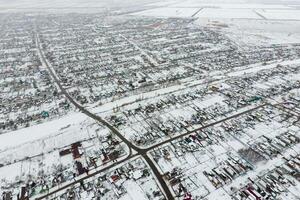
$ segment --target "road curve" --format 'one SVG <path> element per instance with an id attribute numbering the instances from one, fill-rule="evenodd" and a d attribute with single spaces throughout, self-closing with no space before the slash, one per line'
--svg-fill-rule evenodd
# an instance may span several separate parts
<path id="1" fill-rule="evenodd" d="M 160 185 L 163 190 L 165 196 L 167 200 L 173 200 L 174 198 L 165 181 L 156 166 L 153 162 L 147 155 L 147 150 L 143 149 L 140 148 L 134 145 L 126 138 L 114 127 L 105 120 L 104 119 L 89 111 L 74 100 L 61 84 L 59 79 L 56 75 L 55 73 L 49 65 L 47 60 L 41 48 L 41 46 L 39 38 L 37 32 L 36 33 L 36 46 L 41 60 L 44 64 L 60 90 L 75 107 L 81 112 L 105 126 L 109 129 L 115 134 L 129 147 L 130 151 L 129 156 L 125 159 L 128 159 L 132 157 L 132 149 L 136 151 L 138 156 L 139 155 L 143 157 L 143 158 L 148 164 L 154 174 Z M 78 181 L 71 183 L 68 185 L 51 192 L 51 194 L 45 194 L 44 198 L 50 195 L 67 188 L 81 180 L 78 180 Z M 103 169 L 92 174 L 87 177 L 85 177 L 85 179 L 97 174 L 103 171 Z M 112 166 L 105 168 L 106 169 L 116 165 L 112 165 Z M 117 162 L 120 163 L 124 161 L 124 160 Z M 43 198 L 39 198 L 37 199 L 41 199 Z"/>
<path id="2" fill-rule="evenodd" d="M 167 200 L 173 200 L 174 198 L 171 192 L 164 179 L 157 168 L 157 167 L 149 157 L 146 153 L 162 145 L 173 141 L 180 138 L 188 135 L 196 131 L 201 130 L 206 128 L 223 122 L 229 119 L 231 119 L 260 108 L 272 104 L 266 103 L 247 110 L 222 119 L 203 126 L 194 130 L 185 133 L 171 138 L 162 142 L 155 144 L 147 148 L 142 148 L 138 147 L 133 144 L 125 137 L 113 126 L 104 119 L 89 111 L 74 100 L 65 89 L 61 84 L 59 79 L 56 75 L 54 71 L 49 65 L 47 60 L 41 48 L 40 42 L 37 33 L 36 35 L 36 42 L 37 46 L 40 56 L 40 58 L 44 64 L 57 85 L 61 91 L 73 105 L 83 113 L 93 119 L 97 121 L 108 128 L 115 134 L 129 147 L 130 151 L 129 156 L 122 160 L 117 162 L 114 164 L 91 174 L 78 180 L 60 188 L 51 192 L 46 194 L 42 197 L 36 199 L 42 199 L 64 189 L 65 189 L 83 180 L 91 177 L 108 169 L 112 167 L 136 156 L 142 156 L 143 158 L 151 169 L 163 190 L 165 196 Z M 138 153 L 132 156 L 132 149 Z"/>

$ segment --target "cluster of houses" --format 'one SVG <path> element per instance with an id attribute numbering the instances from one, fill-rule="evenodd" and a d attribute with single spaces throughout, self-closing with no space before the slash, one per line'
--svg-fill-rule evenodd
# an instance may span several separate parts
<path id="1" fill-rule="evenodd" d="M 15 177 L 14 181 L 10 182 L 8 180 L 5 187 L 1 186 L 1 190 L 3 191 L 3 200 L 9 200 L 13 197 L 19 196 L 19 199 L 28 199 L 40 194 L 46 193 L 53 188 L 58 187 L 65 183 L 73 181 L 80 178 L 83 175 L 87 175 L 92 171 L 94 171 L 115 162 L 119 158 L 121 158 L 127 155 L 124 147 L 117 138 L 110 134 L 103 136 L 103 135 L 84 141 L 79 141 L 65 147 L 58 149 L 53 152 L 54 156 L 52 157 L 45 157 L 45 163 L 49 162 L 50 166 L 43 166 L 46 164 L 40 163 L 38 165 L 38 169 L 31 169 L 32 172 L 26 172 L 23 177 Z M 61 163 L 51 163 L 56 157 Z M 48 169 L 52 166 L 51 170 Z M 34 161 L 36 158 L 32 158 Z"/>
<path id="2" fill-rule="evenodd" d="M 113 199 L 118 199 L 127 195 L 131 198 L 135 199 L 138 195 L 138 189 L 129 187 L 135 187 L 140 188 L 144 191 L 147 198 L 160 200 L 164 199 L 164 197 L 144 162 L 140 159 L 135 159 L 125 163 L 118 167 L 101 174 L 88 179 L 84 180 L 70 188 L 55 198 L 54 199 L 64 200 L 83 199 L 104 199 L 108 198 Z"/>
<path id="3" fill-rule="evenodd" d="M 292 155 L 288 158 L 283 157 L 285 163 L 269 170 L 265 173 L 256 177 L 252 178 L 248 177 L 248 183 L 239 189 L 235 188 L 230 188 L 233 192 L 232 199 L 237 200 L 249 199 L 253 200 L 264 199 L 295 199 L 299 198 L 297 190 L 294 191 L 297 193 L 292 194 L 288 194 L 282 195 L 287 192 L 290 187 L 296 186 L 298 181 L 300 180 L 299 175 L 300 163 L 300 159 L 299 155 Z"/>
<path id="4" fill-rule="evenodd" d="M 300 142 L 300 138 L 295 133 L 289 132 L 285 132 L 272 138 L 269 137 L 264 135 L 259 138 L 255 142 L 255 143 L 250 145 L 249 149 L 243 150 L 241 150 L 241 154 L 246 158 L 252 161 L 253 161 L 253 158 L 258 159 L 256 158 L 262 157 L 266 159 L 271 159 L 275 157 L 287 148 L 299 143 Z M 253 152 L 259 157 L 257 157 L 252 154 Z"/>
<path id="5" fill-rule="evenodd" d="M 242 109 L 248 106 L 265 103 L 268 99 L 272 99 L 284 100 L 287 95 L 289 99 L 293 93 L 293 101 L 297 102 L 297 90 L 300 86 L 299 78 L 300 64 L 295 64 L 283 65 L 269 62 L 267 68 L 250 70 L 243 72 L 228 72 L 228 78 L 224 78 L 224 82 L 216 84 L 207 84 L 195 85 L 193 89 L 189 88 L 176 92 L 158 97 L 150 101 L 146 100 L 136 103 L 128 108 L 122 107 L 121 111 L 113 114 L 107 117 L 108 120 L 126 134 L 130 135 L 129 138 L 136 144 L 140 146 L 148 146 L 154 143 L 161 138 L 182 133 L 194 126 L 212 121 L 238 109 Z M 254 114 L 248 116 L 247 123 L 240 123 L 240 126 L 251 127 L 253 120 L 262 120 L 259 115 Z M 224 123 L 225 128 L 229 130 L 235 128 Z M 128 134 L 128 127 L 133 130 Z M 236 132 L 240 131 L 237 128 Z"/>
<path id="6" fill-rule="evenodd" d="M 73 18 L 60 19 L 60 24 L 47 23 L 52 19 L 48 16 L 44 16 L 39 19 L 41 43 L 46 56 L 56 71 L 63 85 L 77 101 L 83 104 L 99 104 L 127 96 L 157 89 L 190 79 L 196 79 L 203 78 L 208 73 L 219 70 L 230 70 L 255 63 L 266 63 L 273 60 L 286 59 L 293 59 L 299 57 L 300 51 L 298 46 L 273 45 L 266 47 L 255 47 L 245 50 L 241 50 L 225 36 L 209 29 L 196 27 L 181 27 L 188 21 L 184 19 L 151 19 L 145 18 L 139 19 L 133 18 L 123 19 L 131 23 L 119 24 L 115 26 L 113 21 L 111 26 L 101 26 L 101 22 L 90 16 L 82 16 L 78 15 Z M 82 25 L 90 19 L 89 26 Z M 58 28 L 63 24 L 66 28 L 62 29 Z M 240 100 L 242 104 L 248 103 Z"/>
<path id="7" fill-rule="evenodd" d="M 0 134 L 38 123 L 67 114 L 72 109 L 70 104 L 58 90 L 46 68 L 42 65 L 37 50 L 36 37 L 37 33 L 45 56 L 56 73 L 62 85 L 77 102 L 90 108 L 125 97 L 146 92 L 150 98 L 139 98 L 132 102 L 99 114 L 135 145 L 149 148 L 153 145 L 166 140 L 171 141 L 151 150 L 150 154 L 163 175 L 164 179 L 177 197 L 186 200 L 203 198 L 234 184 L 237 179 L 241 180 L 250 173 L 261 174 L 260 168 L 263 163 L 272 162 L 295 148 L 299 148 L 300 112 L 299 108 L 300 100 L 300 64 L 276 64 L 300 58 L 300 45 L 278 45 L 246 47 L 242 49 L 221 33 L 206 28 L 188 25 L 190 20 L 181 19 L 124 18 L 122 23 L 92 14 L 64 14 L 35 16 L 27 15 L 16 15 L 2 25 L 0 43 L 0 101 Z M 161 200 L 165 198 L 146 164 L 139 158 L 129 160 L 94 176 L 82 179 L 85 176 L 126 156 L 125 144 L 110 134 L 70 143 L 66 146 L 36 157 L 49 160 L 52 167 L 39 163 L 38 169 L 27 172 L 22 172 L 21 176 L 1 187 L 3 200 L 11 200 L 14 195 L 23 200 L 33 198 L 65 183 L 76 181 L 77 183 L 50 198 L 63 200 L 72 199 L 118 199 L 127 195 L 134 200 L 136 192 L 142 192 L 148 199 Z M 299 155 L 286 158 L 284 164 L 254 178 L 250 178 L 238 190 L 235 186 L 228 191 L 233 199 L 275 199 L 283 193 L 288 193 L 289 186 L 295 186 L 299 180 Z M 16 159 L 9 163 L 1 164 L 0 168 L 20 163 L 23 171 L 23 161 L 38 159 L 26 158 L 21 161 Z M 274 106 L 269 103 L 283 100 L 289 103 Z M 58 157 L 61 163 L 51 163 Z"/>
<path id="8" fill-rule="evenodd" d="M 246 76 L 237 76 L 232 78 L 225 81 L 233 90 L 218 90 L 224 93 L 228 99 L 228 102 L 232 105 L 237 107 L 243 105 L 253 102 L 269 98 L 276 98 L 277 96 L 281 96 L 290 92 L 300 87 L 300 83 L 298 78 L 300 70 L 300 64 L 292 65 L 282 65 L 278 64 L 275 68 L 269 69 L 263 69 L 251 74 L 247 74 Z"/>
<path id="9" fill-rule="evenodd" d="M 31 16 L 17 16 L 6 23 L 7 29 L 3 29 L 4 34 L 1 51 L 1 75 L 4 79 L 1 83 L 4 93 L 1 98 L 3 103 L 0 108 L 1 114 L 0 129 L 4 132 L 22 127 L 27 127 L 36 122 L 66 114 L 71 106 L 57 90 L 46 69 L 42 66 L 37 54 L 35 39 L 35 34 L 30 31 L 34 23 L 38 24 L 41 43 L 46 56 L 56 71 L 63 85 L 76 100 L 82 104 L 93 103 L 102 103 L 126 96 L 152 90 L 192 78 L 196 79 L 205 77 L 204 74 L 219 70 L 230 71 L 242 66 L 260 62 L 267 64 L 269 61 L 283 59 L 293 59 L 299 57 L 299 45 L 272 45 L 265 47 L 254 47 L 241 51 L 226 37 L 221 34 L 206 28 L 192 27 L 185 27 L 186 19 L 138 19 L 127 18 L 131 21 L 114 27 L 114 20 L 110 26 L 101 26 L 107 22 L 93 19 L 93 15 L 77 15 L 70 18 L 59 16 L 43 16 L 36 20 Z M 250 102 L 265 97 L 277 95 L 299 86 L 299 81 L 285 81 L 273 87 L 253 89 L 253 85 L 260 79 L 264 82 L 268 78 L 298 71 L 298 68 L 279 67 L 245 78 L 229 80 L 228 84 L 234 89 L 222 91 L 227 98 L 225 102 L 235 107 L 244 106 Z M 254 90 L 251 96 L 245 93 L 248 89 Z M 66 29 L 59 29 L 60 25 L 65 25 Z M 89 20 L 89 26 L 83 25 Z M 53 20 L 60 22 L 53 24 Z M 216 113 L 212 109 L 209 113 Z"/>
<path id="10" fill-rule="evenodd" d="M 59 116 L 63 115 L 68 111 L 70 106 L 62 94 L 60 94 L 56 88 L 47 70 L 42 65 L 37 53 L 34 35 L 32 32 L 32 24 L 27 24 L 28 17 L 15 15 L 17 16 L 11 16 L 10 20 L 5 21 L 0 24 L 7 28 L 1 28 L 0 49 L 0 80 L 1 78 L 0 87 L 1 92 L 0 99 L 0 134 L 3 133 L 32 125 L 44 121 L 49 118 L 56 118 Z"/>
<path id="11" fill-rule="evenodd" d="M 164 175 L 169 185 L 177 196 L 183 199 L 187 196 L 191 195 L 191 199 L 204 198 L 210 199 L 216 192 L 224 190 L 234 198 L 238 200 L 255 198 L 251 197 L 252 193 L 248 189 L 248 185 L 242 188 L 238 191 L 231 188 L 236 188 L 239 183 L 246 184 L 248 174 L 254 175 L 261 174 L 264 165 L 268 166 L 268 163 L 280 163 L 280 160 L 283 155 L 287 157 L 292 152 L 298 152 L 299 144 L 299 136 L 298 132 L 300 128 L 296 123 L 298 119 L 296 115 L 291 115 L 289 111 L 280 109 L 274 106 L 267 105 L 260 108 L 236 117 L 218 123 L 214 125 L 200 130 L 196 128 L 184 137 L 175 140 L 159 148 L 155 148 L 150 152 L 153 159 L 164 173 Z M 290 162 L 292 166 L 297 167 L 297 157 L 294 156 Z M 296 167 L 292 173 L 295 179 L 299 179 Z M 293 194 L 289 190 L 285 190 L 285 194 Z M 267 198 L 265 199 L 274 199 L 274 195 Z M 293 185 L 297 185 L 296 181 Z"/>
<path id="12" fill-rule="evenodd" d="M 237 177 L 246 173 L 250 170 L 253 170 L 253 166 L 249 163 L 245 162 L 245 160 L 241 159 L 236 159 L 230 156 L 227 160 L 221 163 L 216 167 L 212 169 L 209 171 L 203 171 L 203 173 L 216 188 L 222 187 L 223 185 L 227 184 L 237 178 Z"/>
<path id="13" fill-rule="evenodd" d="M 133 129 L 133 133 L 130 139 L 132 139 L 134 143 L 140 146 L 145 146 L 150 145 L 160 138 L 172 136 L 186 131 L 193 126 L 205 123 L 233 110 L 233 108 L 229 107 L 223 101 L 222 95 L 216 92 L 212 92 L 209 88 L 203 88 L 203 86 L 198 86 L 190 91 L 188 89 L 179 93 L 172 94 L 163 96 L 142 104 L 138 103 L 128 109 L 125 108 L 115 114 L 107 116 L 107 120 L 121 131 L 124 130 L 128 133 L 127 127 L 131 127 Z M 212 101 L 208 100 L 211 98 L 215 99 Z"/>

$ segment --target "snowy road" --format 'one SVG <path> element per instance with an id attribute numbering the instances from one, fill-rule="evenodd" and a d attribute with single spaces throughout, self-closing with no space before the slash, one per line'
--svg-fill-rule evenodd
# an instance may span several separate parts
<path id="1" fill-rule="evenodd" d="M 165 144 L 173 141 L 177 139 L 188 135 L 196 131 L 218 124 L 230 119 L 234 118 L 265 106 L 269 103 L 263 104 L 253 107 L 247 109 L 231 115 L 232 116 L 227 116 L 220 120 L 211 123 L 196 129 L 166 140 L 147 148 L 141 148 L 136 146 L 131 142 L 123 135 L 113 126 L 105 120 L 97 115 L 91 112 L 74 100 L 66 90 L 61 84 L 60 81 L 51 65 L 47 60 L 42 50 L 39 38 L 36 32 L 36 43 L 40 59 L 43 64 L 47 69 L 60 90 L 67 98 L 79 111 L 93 119 L 106 127 L 110 130 L 116 135 L 128 146 L 130 150 L 128 156 L 122 160 L 118 161 L 111 165 L 101 169 L 86 176 L 72 182 L 68 183 L 61 187 L 53 190 L 46 194 L 35 199 L 43 199 L 49 196 L 65 189 L 83 180 L 87 179 L 96 175 L 119 164 L 132 158 L 137 156 L 141 156 L 145 160 L 155 176 L 165 195 L 168 200 L 174 199 L 173 195 L 171 191 L 155 163 L 151 159 L 147 154 L 148 152 Z M 235 73 L 241 73 L 240 71 Z M 135 150 L 134 154 L 132 150 Z M 242 71 L 243 73 L 246 71 Z"/>
<path id="2" fill-rule="evenodd" d="M 147 150 L 138 148 L 129 141 L 115 128 L 106 121 L 100 117 L 92 113 L 75 101 L 63 87 L 60 82 L 60 81 L 55 72 L 48 62 L 42 50 L 39 38 L 36 32 L 36 44 L 40 58 L 41 62 L 45 65 L 49 72 L 61 91 L 73 105 L 77 108 L 83 113 L 105 126 L 109 129 L 115 134 L 129 147 L 130 151 L 128 157 L 110 166 L 100 170 L 83 178 L 76 181 L 58 189 L 36 199 L 43 199 L 50 195 L 67 188 L 70 186 L 75 184 L 83 180 L 93 176 L 101 172 L 125 161 L 133 157 L 132 154 L 132 149 L 136 151 L 138 155 L 142 156 L 147 163 L 151 169 L 163 190 L 164 193 L 167 199 L 170 200 L 174 199 L 174 198 L 166 183 L 156 166 L 146 153 L 147 153 Z"/>

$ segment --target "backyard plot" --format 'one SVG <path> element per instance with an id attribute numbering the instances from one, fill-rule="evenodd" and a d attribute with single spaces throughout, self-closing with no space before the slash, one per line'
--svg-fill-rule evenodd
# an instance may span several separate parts
<path id="1" fill-rule="evenodd" d="M 220 195 L 217 199 L 221 198 L 220 190 L 225 189 L 227 194 L 231 195 L 233 188 L 246 181 L 248 176 L 254 177 L 254 176 L 275 164 L 279 165 L 283 163 L 280 159 L 283 156 L 293 155 L 300 151 L 298 150 L 300 140 L 298 132 L 300 128 L 296 125 L 292 125 L 298 118 L 271 106 L 266 106 L 257 110 L 223 122 L 193 133 L 183 138 L 173 141 L 169 144 L 153 150 L 151 155 L 169 182 L 169 185 L 177 195 L 181 196 L 189 192 L 194 197 L 210 197 L 216 195 Z"/>

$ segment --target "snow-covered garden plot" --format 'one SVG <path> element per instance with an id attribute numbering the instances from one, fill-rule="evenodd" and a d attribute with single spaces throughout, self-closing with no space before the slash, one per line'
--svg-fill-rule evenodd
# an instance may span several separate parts
<path id="1" fill-rule="evenodd" d="M 1 151 L 23 145 L 24 144 L 29 144 L 34 141 L 38 141 L 42 139 L 48 138 L 54 138 L 56 134 L 61 132 L 67 128 L 71 127 L 70 128 L 69 130 L 80 127 L 80 123 L 81 124 L 86 120 L 86 116 L 81 113 L 72 113 L 60 118 L 33 126 L 25 128 L 11 132 L 8 134 L 1 134 L 0 137 L 0 149 Z M 77 135 L 75 136 L 71 136 L 76 139 Z"/>
<path id="2" fill-rule="evenodd" d="M 221 126 L 234 138 L 238 139 L 238 141 L 244 144 L 250 145 L 250 149 L 260 149 L 260 144 L 265 143 L 261 146 L 263 152 L 267 152 L 263 149 L 271 149 L 269 153 L 271 157 L 273 154 L 277 155 L 278 151 L 282 152 L 298 143 L 299 137 L 298 135 L 299 127 L 293 123 L 297 121 L 297 117 L 287 113 L 283 112 L 278 109 L 274 109 L 271 107 L 266 107 L 252 113 L 239 118 L 230 120 L 223 122 Z M 238 150 L 241 148 L 233 145 L 234 149 Z M 252 144 L 260 143 L 258 145 L 254 145 L 255 147 L 252 146 Z"/>
<path id="3" fill-rule="evenodd" d="M 296 113 L 300 113 L 300 89 L 298 88 L 291 90 L 290 92 L 283 96 L 283 100 L 284 98 L 286 102 L 286 104 L 282 104 L 281 106 L 282 106 L 290 110 L 290 111 L 294 111 Z"/>
<path id="4" fill-rule="evenodd" d="M 163 138 L 167 139 L 186 132 L 186 130 L 192 130 L 205 124 L 208 124 L 216 120 L 222 119 L 224 114 L 228 114 L 233 111 L 232 106 L 238 108 L 242 108 L 250 104 L 261 103 L 263 98 L 261 96 L 267 97 L 277 95 L 284 91 L 287 92 L 291 89 L 297 87 L 297 82 L 295 78 L 295 83 L 285 81 L 289 79 L 293 80 L 292 74 L 295 74 L 299 68 L 298 65 L 288 66 L 279 65 L 270 70 L 263 66 L 261 71 L 257 71 L 256 66 L 255 69 L 247 68 L 248 74 L 241 73 L 241 76 L 235 78 L 228 81 L 227 87 L 221 87 L 217 84 L 205 89 L 211 89 L 210 94 L 202 95 L 200 99 L 195 89 L 195 96 L 187 94 L 184 89 L 181 94 L 177 92 L 169 96 L 161 98 L 156 104 L 154 100 L 151 104 L 145 104 L 141 100 L 138 107 L 129 106 L 129 110 L 120 115 L 116 115 L 116 119 L 110 121 L 117 126 L 125 136 L 132 140 L 138 145 L 147 146 L 159 141 Z M 262 83 L 266 85 L 266 78 L 272 80 L 278 77 L 283 78 L 282 82 L 276 81 L 273 84 L 281 84 L 286 83 L 290 85 L 289 87 L 283 87 L 278 93 L 263 92 L 257 91 L 255 87 L 251 87 L 251 83 L 258 82 L 258 79 L 263 79 Z M 264 133 L 257 132 L 257 137 Z M 249 142 L 246 136 L 244 143 Z M 286 122 L 279 122 L 284 126 Z M 250 141 L 255 137 L 251 136 Z M 284 74 L 284 76 L 279 76 L 279 74 Z M 232 89 L 228 90 L 229 85 Z M 122 110 L 126 109 L 126 105 Z M 236 103 L 233 102 L 236 98 Z"/>
<path id="5" fill-rule="evenodd" d="M 224 101 L 222 94 L 215 92 L 207 91 L 209 90 L 201 85 L 190 89 L 185 89 L 150 100 L 141 101 L 122 107 L 122 111 L 110 114 L 105 118 L 119 129 L 124 136 L 133 141 L 137 145 L 146 147 L 158 142 L 187 132 L 203 125 L 222 118 L 224 114 L 226 114 L 234 110 L 222 101 Z"/>
<path id="6" fill-rule="evenodd" d="M 9 143 L 10 139 L 3 137 L 7 135 L 1 135 L 1 142 L 5 139 L 7 144 L 1 150 L 0 155 L 1 161 L 0 166 L 0 186 L 2 191 L 10 191 L 15 195 L 17 194 L 22 185 L 35 183 L 29 187 L 31 196 L 52 188 L 69 181 L 85 172 L 84 170 L 93 171 L 108 165 L 119 159 L 124 158 L 128 153 L 127 147 L 119 139 L 112 135 L 109 130 L 104 128 L 93 122 L 89 119 L 84 118 L 79 121 L 74 120 L 75 124 L 67 124 L 66 121 L 63 127 L 59 127 L 60 123 L 57 123 L 52 133 L 34 138 L 31 133 L 26 133 L 25 129 L 19 130 L 20 134 L 27 134 L 27 140 L 16 141 L 15 144 Z M 40 130 L 33 127 L 29 127 L 30 131 L 46 131 L 42 126 Z M 55 123 L 53 121 L 48 123 Z"/>
<path id="7" fill-rule="evenodd" d="M 296 164 L 299 162 L 299 153 L 292 152 L 288 156 L 276 161 L 275 166 L 271 165 L 259 174 L 253 174 L 242 184 L 237 184 L 229 189 L 232 198 L 267 198 L 277 198 L 282 199 L 286 198 L 291 200 L 298 199 L 297 191 L 299 190 L 299 184 L 298 179 L 296 174 L 299 169 L 299 165 Z"/>
<path id="8" fill-rule="evenodd" d="M 175 195 L 182 196 L 187 193 L 190 193 L 194 198 L 199 197 L 203 198 L 211 195 L 215 190 L 223 185 L 228 184 L 241 175 L 252 169 L 251 165 L 241 158 L 235 153 L 233 154 L 228 152 L 228 147 L 212 144 L 205 147 L 199 145 L 198 149 L 188 150 L 188 148 L 183 146 L 182 141 L 180 141 L 181 148 L 177 146 L 170 145 L 152 152 L 154 159 L 157 160 L 159 166 L 173 191 L 174 191 Z M 161 158 L 157 157 L 159 155 L 165 155 Z M 186 143 L 186 145 L 191 146 L 191 143 Z M 182 149 L 186 149 L 182 153 Z"/>
<path id="9" fill-rule="evenodd" d="M 225 95 L 231 99 L 230 102 L 234 103 L 233 98 L 237 96 L 243 97 L 236 100 L 244 103 L 255 102 L 260 101 L 264 99 L 269 98 L 280 101 L 282 94 L 287 94 L 299 87 L 299 79 L 298 79 L 300 67 L 298 63 L 298 60 L 294 60 L 295 64 L 291 63 L 282 65 L 274 63 L 269 65 L 262 65 L 260 70 L 256 67 L 250 67 L 246 70 L 238 72 L 229 73 L 230 76 L 234 76 L 234 78 L 226 80 L 226 82 L 232 89 L 232 91 L 236 91 L 236 93 L 231 93 L 230 90 L 225 89 L 221 90 Z"/>
<path id="10" fill-rule="evenodd" d="M 50 199 L 67 199 L 71 198 L 88 199 L 100 198 L 106 200 L 112 199 L 133 200 L 137 198 L 143 200 L 159 200 L 164 198 L 162 193 L 156 181 L 147 165 L 139 158 L 135 158 L 137 159 L 130 160 L 124 163 L 83 181 L 79 184 L 74 185 L 74 187 L 64 191 L 54 197 L 54 196 Z"/>
<path id="11" fill-rule="evenodd" d="M 294 123 L 298 118 L 287 112 L 272 106 L 265 106 L 237 117 L 219 123 L 213 126 L 195 132 L 157 148 L 149 153 L 157 164 L 159 168 L 169 181 L 169 187 L 172 188 L 176 195 L 183 196 L 189 192 L 194 198 L 199 197 L 206 197 L 209 199 L 216 195 L 224 188 L 227 195 L 231 195 L 233 189 L 239 185 L 247 182 L 247 177 L 257 175 L 275 163 L 280 164 L 279 160 L 284 156 L 299 152 L 299 148 L 300 137 L 299 133 L 300 127 Z M 217 198 L 215 199 L 220 199 L 222 195 Z"/>

